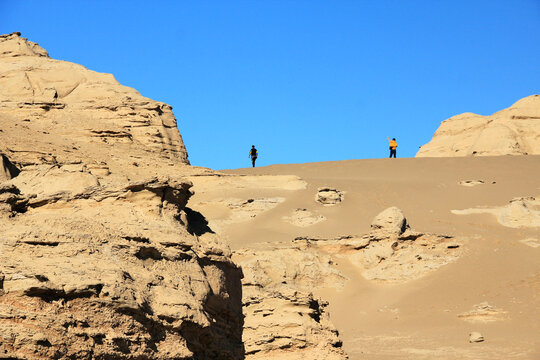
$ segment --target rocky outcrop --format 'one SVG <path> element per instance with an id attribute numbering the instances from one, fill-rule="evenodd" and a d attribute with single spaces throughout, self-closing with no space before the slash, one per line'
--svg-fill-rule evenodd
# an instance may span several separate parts
<path id="1" fill-rule="evenodd" d="M 458 318 L 469 322 L 482 322 L 480 323 L 499 321 L 505 319 L 506 315 L 506 312 L 496 307 L 491 305 L 487 302 L 482 302 L 482 303 L 474 305 L 473 309 L 463 313 L 457 315 Z"/>
<path id="2" fill-rule="evenodd" d="M 326 309 L 326 302 L 312 294 L 320 289 L 336 288 L 340 289 L 345 286 L 348 280 L 335 265 L 343 259 L 354 266 L 367 280 L 390 283 L 400 283 L 416 279 L 457 259 L 461 253 L 460 247 L 462 240 L 449 236 L 419 233 L 411 230 L 402 211 L 394 206 L 379 213 L 373 221 L 371 232 L 358 236 L 352 235 L 330 238 L 298 237 L 289 243 L 271 243 L 261 244 L 259 250 L 243 249 L 235 251 L 232 259 L 242 267 L 244 274 L 242 282 L 245 325 L 243 336 L 247 359 L 342 359 L 347 357 L 341 348 L 341 342 Z"/>
<path id="3" fill-rule="evenodd" d="M 189 218 L 184 209 L 190 195 L 190 183 L 180 179 L 154 178 L 113 188 L 81 180 L 78 187 L 61 192 L 47 191 L 33 193 L 47 177 L 26 169 L 21 175 L 26 177 L 26 181 L 10 181 L 11 187 L 4 186 L 0 199 L 11 208 L 2 212 L 3 239 L 0 248 L 1 275 L 0 290 L 0 352 L 11 358 L 47 359 L 52 358 L 106 358 L 177 359 L 206 358 L 237 359 L 242 357 L 241 272 L 232 262 L 226 246 L 209 236 L 198 237 L 189 233 Z M 91 173 L 62 173 L 67 180 L 72 175 L 75 183 L 82 178 L 91 178 Z"/>
<path id="4" fill-rule="evenodd" d="M 53 59 L 38 45 L 20 37 L 19 32 L 0 36 L 0 153 L 4 153 L 11 161 L 20 166 L 46 164 L 84 163 L 88 166 L 126 175 L 149 168 L 155 167 L 159 164 L 169 166 L 188 163 L 186 151 L 170 106 L 141 96 L 136 90 L 120 85 L 112 75 L 99 73 L 87 69 L 80 65 Z"/>
<path id="5" fill-rule="evenodd" d="M 474 343 L 483 342 L 484 340 L 484 338 L 482 334 L 478 332 L 471 332 L 469 335 L 469 341 L 470 343 Z"/>
<path id="6" fill-rule="evenodd" d="M 383 211 L 375 217 L 371 225 L 372 229 L 369 233 L 362 235 L 351 235 L 332 238 L 298 237 L 293 242 L 295 247 L 305 252 L 312 251 L 329 255 L 336 259 L 341 258 L 347 258 L 350 263 L 358 267 L 364 277 L 369 280 L 390 283 L 401 283 L 419 278 L 437 269 L 458 259 L 461 253 L 460 247 L 463 240 L 444 235 L 429 234 L 412 231 L 408 225 L 406 219 L 400 209 L 392 207 Z"/>
<path id="7" fill-rule="evenodd" d="M 471 113 L 466 113 L 458 115 L 443 121 L 430 142 L 421 147 L 415 157 L 453 157 L 476 156 L 515 155 L 540 155 L 540 95 L 532 95 L 518 101 L 509 108 L 500 111 L 489 116 L 484 116 Z"/>
<path id="8" fill-rule="evenodd" d="M 371 225 L 371 229 L 377 231 L 381 231 L 385 233 L 400 235 L 404 233 L 409 227 L 407 223 L 406 219 L 404 215 L 400 209 L 396 207 L 390 207 L 378 214 L 373 220 Z"/>
<path id="9" fill-rule="evenodd" d="M 289 216 L 283 217 L 283 220 L 293 225 L 300 227 L 306 227 L 311 226 L 318 223 L 326 220 L 326 218 L 322 215 L 314 213 L 304 208 L 296 208 Z"/>
<path id="10" fill-rule="evenodd" d="M 21 37 L 21 32 L 15 32 L 13 33 L 4 35 L 0 35 L 0 41 L 2 44 L 0 55 L 2 57 L 32 56 L 45 57 L 49 57 L 47 51 L 37 44 L 26 39 Z"/>
<path id="11" fill-rule="evenodd" d="M 315 201 L 323 205 L 328 206 L 332 206 L 338 204 L 342 202 L 344 197 L 344 192 L 334 188 L 326 187 L 320 187 L 317 192 L 315 196 Z"/>
<path id="12" fill-rule="evenodd" d="M 187 155 L 170 106 L 143 97 L 134 90 L 118 84 L 111 75 L 97 73 L 75 64 L 51 59 L 45 50 L 14 33 L 0 36 L 0 251 L 0 357 L 12 359 L 238 359 L 244 358 L 241 271 L 232 261 L 229 249 L 201 221 L 201 215 L 187 207 L 192 185 L 187 176 L 207 174 L 211 171 L 187 166 Z"/>
<path id="13" fill-rule="evenodd" d="M 531 197 L 525 197 L 515 198 L 510 201 L 508 205 L 497 207 L 482 207 L 459 210 L 452 210 L 452 214 L 461 215 L 480 214 L 485 213 L 494 215 L 499 223 L 504 226 L 512 228 L 528 228 L 540 227 L 540 197 L 529 196 Z"/>
<path id="14" fill-rule="evenodd" d="M 338 333 L 330 320 L 326 302 L 312 294 L 313 290 L 323 286 L 342 287 L 346 279 L 333 267 L 330 257 L 285 246 L 277 249 L 257 250 L 236 250 L 233 259 L 241 265 L 245 276 L 243 280 L 243 299 L 245 322 L 243 337 L 247 359 L 346 359 Z"/>

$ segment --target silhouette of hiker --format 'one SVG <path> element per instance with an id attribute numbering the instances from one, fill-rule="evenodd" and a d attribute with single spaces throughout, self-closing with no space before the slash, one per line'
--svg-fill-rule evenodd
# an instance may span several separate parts
<path id="1" fill-rule="evenodd" d="M 394 137 L 391 141 L 389 137 L 386 138 L 388 139 L 390 146 L 389 145 L 390 152 L 390 156 L 388 157 L 392 158 L 392 155 L 395 159 L 396 158 L 396 154 L 397 144 L 396 140 Z"/>
<path id="2" fill-rule="evenodd" d="M 252 166 L 255 167 L 255 162 L 258 156 L 258 154 L 257 150 L 253 144 L 251 150 L 250 148 L 249 157 L 251 158 L 252 162 Z"/>

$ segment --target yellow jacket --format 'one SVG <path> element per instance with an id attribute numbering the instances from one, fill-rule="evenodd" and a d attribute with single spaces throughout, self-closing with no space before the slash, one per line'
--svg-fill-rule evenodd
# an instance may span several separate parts
<path id="1" fill-rule="evenodd" d="M 397 142 L 394 140 L 389 140 L 390 146 L 394 151 L 397 147 Z"/>

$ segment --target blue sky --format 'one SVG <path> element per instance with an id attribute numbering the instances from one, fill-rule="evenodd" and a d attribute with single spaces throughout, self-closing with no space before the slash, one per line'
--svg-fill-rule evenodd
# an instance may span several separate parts
<path id="1" fill-rule="evenodd" d="M 120 83 L 135 88 L 143 95 L 172 105 L 192 164 L 219 169 L 249 166 L 248 151 L 253 143 L 259 150 L 258 165 L 383 157 L 388 155 L 387 135 L 398 139 L 398 157 L 412 157 L 421 145 L 429 141 L 442 120 L 462 112 L 472 112 L 487 115 L 509 106 L 522 97 L 540 93 L 540 0 L 432 1 L 333 1 L 301 0 L 201 1 L 20 1 L 0 0 L 0 33 L 22 32 L 23 36 L 43 46 L 53 58 L 79 63 L 95 71 L 112 73 Z"/>

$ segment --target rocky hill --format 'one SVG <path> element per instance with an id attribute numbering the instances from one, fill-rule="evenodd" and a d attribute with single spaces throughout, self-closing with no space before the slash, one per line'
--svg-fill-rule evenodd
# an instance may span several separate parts
<path id="1" fill-rule="evenodd" d="M 241 188 L 248 182 L 288 188 L 271 177 L 251 179 L 235 175 L 218 174 L 209 169 L 190 166 L 171 106 L 143 97 L 136 90 L 120 85 L 110 74 L 101 74 L 72 63 L 51 59 L 43 48 L 15 33 L 0 36 L 0 310 L 0 357 L 14 359 L 218 359 L 306 358 L 345 359 L 342 344 L 325 308 L 327 304 L 296 283 L 285 287 L 282 278 L 270 283 L 264 282 L 265 272 L 255 265 L 244 261 L 247 256 L 241 252 L 234 254 L 215 232 L 220 224 L 210 224 L 190 203 L 193 183 L 208 183 L 218 192 L 220 182 Z M 240 209 L 247 207 L 238 217 L 251 219 L 254 211 L 260 211 L 275 203 L 250 201 L 236 205 Z M 288 187 L 302 188 L 304 183 L 298 180 Z M 250 254 L 264 257 L 266 252 Z"/>
<path id="2" fill-rule="evenodd" d="M 520 155 L 540 155 L 540 95 L 533 95 L 520 100 L 508 108 L 495 113 L 489 116 L 484 116 L 471 113 L 460 114 L 443 121 L 430 142 L 422 146 L 415 157 L 452 157 L 475 156 Z"/>
<path id="3" fill-rule="evenodd" d="M 141 96 L 137 91 L 119 84 L 112 75 L 96 73 L 76 64 L 51 59 L 42 47 L 14 34 L 0 36 L 0 299 L 0 357 L 14 359 L 240 359 L 244 353 L 242 338 L 241 270 L 232 262 L 230 251 L 213 233 L 200 231 L 197 215 L 186 206 L 191 194 L 191 182 L 184 176 L 207 174 L 209 170 L 188 166 L 187 154 L 170 106 Z"/>
<path id="4" fill-rule="evenodd" d="M 154 166 L 157 161 L 188 164 L 187 155 L 171 106 L 141 96 L 136 90 L 119 84 L 111 74 L 97 73 L 77 64 L 50 58 L 45 50 L 38 45 L 21 37 L 19 33 L 0 36 L 0 152 L 19 164 L 57 164 L 83 162 L 94 172 L 106 172 L 114 167 L 114 172 L 132 171 L 133 164 Z"/>

